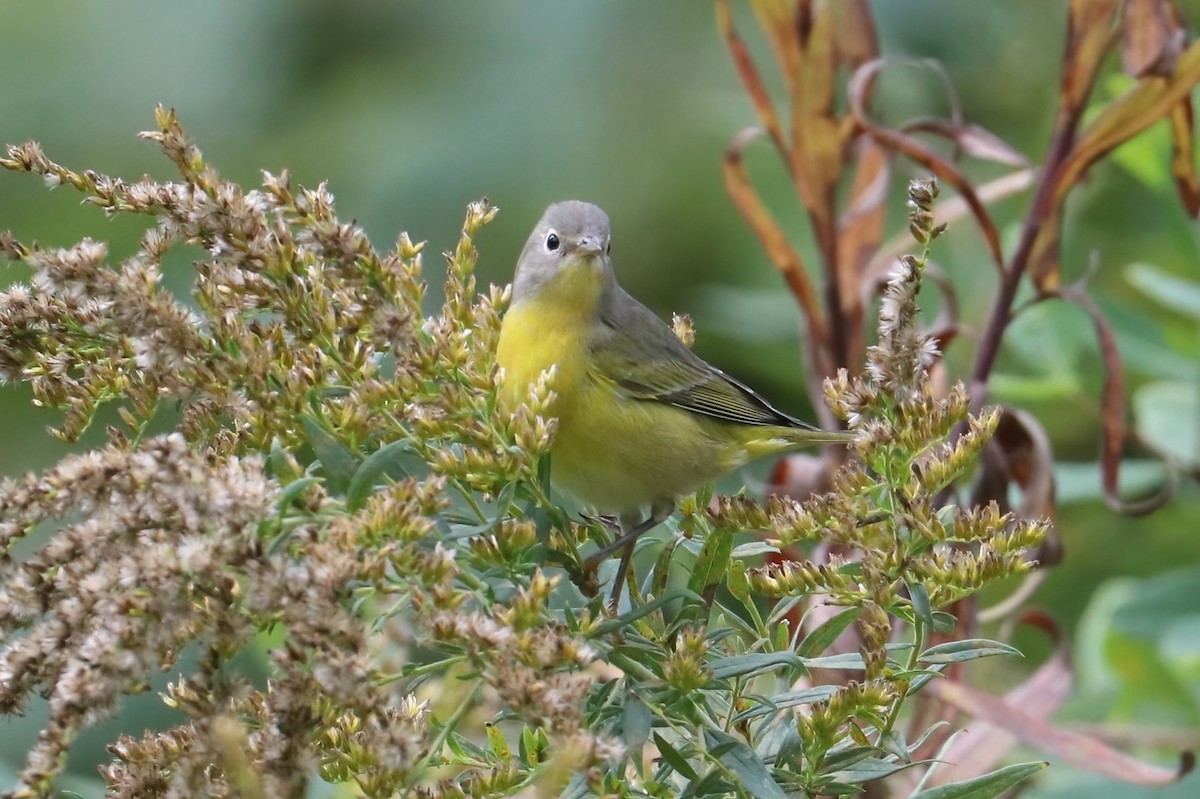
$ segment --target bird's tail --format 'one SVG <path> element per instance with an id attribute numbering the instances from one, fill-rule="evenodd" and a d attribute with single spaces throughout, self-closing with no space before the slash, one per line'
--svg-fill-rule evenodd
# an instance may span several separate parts
<path id="1" fill-rule="evenodd" d="M 799 447 L 804 447 L 822 444 L 828 444 L 832 443 L 847 444 L 853 440 L 855 436 L 854 432 L 844 431 L 829 431 L 818 428 L 805 426 L 806 427 L 795 427 L 781 428 L 777 436 Z"/>
<path id="2" fill-rule="evenodd" d="M 747 432 L 752 429 L 756 434 L 743 439 L 743 445 L 750 459 L 766 456 L 775 455 L 825 444 L 849 444 L 855 437 L 854 433 L 846 431 L 829 431 L 807 426 L 774 426 L 761 428 L 746 428 Z"/>

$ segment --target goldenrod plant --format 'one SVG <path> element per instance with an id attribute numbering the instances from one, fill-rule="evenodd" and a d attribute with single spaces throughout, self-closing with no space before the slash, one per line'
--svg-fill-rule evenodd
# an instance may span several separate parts
<path id="1" fill-rule="evenodd" d="M 850 423 L 858 456 L 840 470 L 830 493 L 807 503 L 734 497 L 692 499 L 657 550 L 630 610 L 612 618 L 591 589 L 580 553 L 609 534 L 600 521 L 572 518 L 548 493 L 543 456 L 554 434 L 551 373 L 513 414 L 497 410 L 494 344 L 508 289 L 475 287 L 473 237 L 497 212 L 484 201 L 470 205 L 437 314 L 425 313 L 421 247 L 405 236 L 380 255 L 355 226 L 337 221 L 329 191 L 293 188 L 284 174 L 249 191 L 221 179 L 187 138 L 173 113 L 160 108 L 154 139 L 181 172 L 178 182 L 126 181 L 59 166 L 32 144 L 10 148 L 3 165 L 77 190 L 108 214 L 141 214 L 150 222 L 139 251 L 114 265 L 98 241 L 54 250 L 3 237 L 5 254 L 32 269 L 31 279 L 0 294 L 0 356 L 6 381 L 28 383 L 36 402 L 65 411 L 56 435 L 75 440 L 107 405 L 117 409 L 105 445 L 3 486 L 2 708 L 20 713 L 37 694 L 48 698 L 49 720 L 9 796 L 49 796 L 73 739 L 112 712 L 122 695 L 146 691 L 160 671 L 176 674 L 161 699 L 183 717 L 177 726 L 116 739 L 105 775 L 113 796 L 296 796 L 313 780 L 355 784 L 365 796 L 503 796 L 526 788 L 539 795 L 829 795 L 917 765 L 896 725 L 909 698 L 950 663 L 1013 650 L 978 639 L 930 645 L 927 633 L 951 623 L 941 608 L 991 581 L 1024 570 L 1044 528 L 997 511 L 934 507 L 936 493 L 970 470 L 997 419 L 992 411 L 971 417 L 961 388 L 939 400 L 928 384 L 936 347 L 914 327 L 924 255 L 898 260 L 881 306 L 880 337 L 862 377 L 839 376 L 826 387 L 832 409 Z M 160 286 L 163 255 L 183 244 L 202 246 L 190 303 Z M 756 565 L 764 550 L 814 541 L 837 542 L 846 554 L 833 562 Z M 841 611 L 807 634 L 784 620 L 799 601 L 818 596 Z M 912 187 L 913 228 L 932 241 L 934 183 Z M 264 653 L 270 677 L 258 685 L 233 664 L 248 651 Z M 839 633 L 854 625 L 864 636 L 860 652 L 827 653 Z M 858 676 L 845 684 L 820 683 L 812 675 L 832 667 Z M 13 553 L 31 535 L 30 554 Z"/>

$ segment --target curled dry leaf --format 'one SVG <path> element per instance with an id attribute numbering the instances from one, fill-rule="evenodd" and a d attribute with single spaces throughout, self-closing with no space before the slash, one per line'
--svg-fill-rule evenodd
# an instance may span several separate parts
<path id="1" fill-rule="evenodd" d="M 1193 105 L 1190 96 L 1172 108 L 1170 115 L 1173 145 L 1172 171 L 1176 182 L 1181 201 L 1188 214 L 1193 217 L 1200 215 L 1200 181 L 1194 156 L 1195 148 Z"/>
<path id="2" fill-rule="evenodd" d="M 1023 709 L 1029 716 L 1041 720 L 1048 719 L 1062 704 L 1070 693 L 1074 680 L 1068 660 L 1068 646 L 1057 624 L 1046 615 L 1038 612 L 1027 612 L 1018 621 L 1042 628 L 1052 639 L 1055 647 L 1051 657 L 1023 682 L 1000 699 L 1006 706 Z M 972 779 L 987 773 L 997 767 L 1020 742 L 1019 736 L 1006 728 L 983 720 L 976 720 L 966 726 L 944 751 L 941 760 L 926 783 L 928 787 Z"/>
<path id="3" fill-rule="evenodd" d="M 727 150 L 722 165 L 722 173 L 728 194 L 759 239 L 770 260 L 783 275 L 790 289 L 805 312 L 810 331 L 821 343 L 825 340 L 822 317 L 814 288 L 800 257 L 771 213 L 763 203 L 750 181 L 744 167 L 741 150 L 761 132 L 756 129 L 746 129 L 738 135 Z"/>
<path id="4" fill-rule="evenodd" d="M 1056 509 L 1053 453 L 1048 436 L 1038 420 L 1030 414 L 1018 408 L 1004 407 L 995 433 L 985 452 L 982 466 L 973 491 L 972 504 L 979 506 L 995 500 L 1003 510 L 1008 510 L 1009 486 L 1016 485 L 1021 491 L 1021 502 L 1011 511 L 1020 519 L 1054 519 Z M 1040 566 L 1054 565 L 1062 560 L 1061 538 L 1053 527 L 1036 553 L 1036 558 Z"/>
<path id="5" fill-rule="evenodd" d="M 1071 0 L 1069 9 L 1068 32 L 1063 62 L 1060 109 L 1060 127 L 1065 118 L 1075 119 L 1082 109 L 1091 90 L 1099 65 L 1108 51 L 1114 38 L 1116 17 L 1121 5 L 1120 0 Z"/>
<path id="6" fill-rule="evenodd" d="M 932 133 L 945 138 L 955 144 L 963 154 L 982 160 L 991 161 L 1017 168 L 1029 167 L 1029 161 L 1024 155 L 995 134 L 980 126 L 972 123 L 956 124 L 949 120 L 937 119 L 918 119 L 902 127 L 905 131 Z"/>
<path id="7" fill-rule="evenodd" d="M 1157 494 L 1143 500 L 1131 502 L 1121 498 L 1119 491 L 1119 477 L 1122 450 L 1125 443 L 1127 431 L 1126 414 L 1127 408 L 1125 380 L 1115 336 L 1111 326 L 1101 310 L 1085 292 L 1082 285 L 1076 284 L 1059 291 L 1047 293 L 1047 297 L 1059 298 L 1075 304 L 1087 313 L 1092 322 L 1104 366 L 1104 382 L 1102 392 L 1102 416 L 1103 426 L 1101 460 L 1102 487 L 1107 504 L 1113 509 L 1123 514 L 1136 516 L 1150 513 L 1165 504 L 1173 495 L 1178 483 L 1176 470 L 1168 463 L 1168 478 Z"/>
<path id="8" fill-rule="evenodd" d="M 843 314 L 851 340 L 847 347 L 848 353 L 862 352 L 864 335 L 863 310 L 874 294 L 874 290 L 863 291 L 863 280 L 870 258 L 877 249 L 884 230 L 885 212 L 884 202 L 890 181 L 891 171 L 887 152 L 872 140 L 864 139 L 859 143 L 853 182 L 850 189 L 848 205 L 839 222 L 838 256 L 839 288 Z M 857 372 L 858 363 L 854 362 L 850 366 Z"/>
<path id="9" fill-rule="evenodd" d="M 728 0 L 717 0 L 716 7 L 718 26 L 733 60 L 736 71 L 762 125 L 785 160 L 790 162 L 787 157 L 788 147 L 774 104 L 746 45 L 734 28 L 731 11 Z"/>
<path id="10" fill-rule="evenodd" d="M 831 4 L 834 16 L 834 32 L 836 52 L 839 60 L 855 68 L 877 57 L 879 52 L 878 40 L 874 22 L 867 0 L 842 0 Z"/>
<path id="11" fill-rule="evenodd" d="M 1052 725 L 1042 717 L 1038 706 L 1032 703 L 1019 707 L 1001 698 L 961 683 L 936 680 L 924 688 L 935 697 L 978 720 L 992 725 L 1010 733 L 1019 741 L 1085 770 L 1122 782 L 1146 785 L 1165 785 L 1177 782 L 1194 768 L 1195 758 L 1191 751 L 1182 753 L 1178 768 L 1171 769 L 1142 762 L 1093 738 Z"/>
<path id="12" fill-rule="evenodd" d="M 1123 68 L 1130 75 L 1138 78 L 1153 74 L 1168 77 L 1174 70 L 1176 61 L 1183 47 L 1186 34 L 1175 10 L 1167 0 L 1125 0 L 1122 30 L 1121 55 Z"/>
<path id="13" fill-rule="evenodd" d="M 1030 265 L 1030 273 L 1039 289 L 1055 289 L 1061 282 L 1059 271 L 1058 242 L 1062 205 L 1070 191 L 1096 161 L 1163 118 L 1179 113 L 1180 118 L 1172 123 L 1176 138 L 1176 177 L 1182 175 L 1184 180 L 1194 180 L 1194 165 L 1188 152 L 1185 164 L 1180 148 L 1182 142 L 1190 139 L 1190 122 L 1177 110 L 1200 80 L 1200 42 L 1194 42 L 1178 59 L 1175 70 L 1170 76 L 1148 75 L 1122 96 L 1107 106 L 1081 134 L 1053 175 L 1053 182 L 1046 195 L 1048 203 L 1043 211 L 1044 223 L 1034 244 Z"/>
<path id="14" fill-rule="evenodd" d="M 897 151 L 929 170 L 956 190 L 968 205 L 980 228 L 997 269 L 1003 271 L 1003 256 L 998 229 L 972 184 L 955 164 L 912 137 L 900 131 L 875 124 L 865 112 L 865 90 L 880 70 L 887 65 L 886 61 L 877 59 L 861 66 L 853 75 L 848 92 L 851 113 L 855 121 L 866 133 L 883 146 Z"/>

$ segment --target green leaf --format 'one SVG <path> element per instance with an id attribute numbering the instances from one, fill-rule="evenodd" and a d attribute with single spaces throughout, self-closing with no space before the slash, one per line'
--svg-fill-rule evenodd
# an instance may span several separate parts
<path id="1" fill-rule="evenodd" d="M 717 659 L 709 664 L 715 679 L 721 679 L 762 674 L 780 668 L 804 670 L 804 661 L 793 652 L 764 652 L 729 656 Z"/>
<path id="2" fill-rule="evenodd" d="M 327 488 L 334 494 L 344 494 L 359 464 L 360 458 L 345 447 L 313 417 L 306 415 L 301 418 L 309 443 L 320 462 Z"/>
<path id="3" fill-rule="evenodd" d="M 665 740 L 659 733 L 655 732 L 653 738 L 663 761 L 680 774 L 686 778 L 693 781 L 697 779 L 697 774 L 685 757 Z"/>
<path id="4" fill-rule="evenodd" d="M 640 753 L 650 734 L 652 718 L 650 710 L 636 694 L 628 693 L 625 699 L 622 710 L 621 728 L 623 738 L 627 751 L 635 755 L 633 759 L 635 763 L 640 763 L 641 759 Z"/>
<path id="5" fill-rule="evenodd" d="M 735 559 L 743 559 L 765 554 L 775 554 L 781 552 L 778 548 L 763 541 L 753 541 L 740 545 L 732 550 L 732 557 Z"/>
<path id="6" fill-rule="evenodd" d="M 511 751 L 503 734 L 495 724 L 491 723 L 485 723 L 485 732 L 491 752 L 498 758 L 502 760 L 507 760 L 511 758 Z"/>
<path id="7" fill-rule="evenodd" d="M 737 776 L 746 792 L 757 799 L 787 799 L 787 795 L 752 749 L 741 741 L 719 730 L 705 729 L 705 741 L 710 750 L 720 747 L 723 753 L 718 756 L 719 761 Z"/>
<path id="8" fill-rule="evenodd" d="M 354 473 L 349 483 L 346 493 L 346 500 L 349 510 L 354 511 L 361 508 L 380 478 L 385 476 L 391 479 L 397 479 L 408 474 L 403 462 L 409 452 L 409 443 L 404 440 L 397 440 L 382 446 L 365 459 Z"/>
<path id="9" fill-rule="evenodd" d="M 269 472 L 283 484 L 287 484 L 303 476 L 295 470 L 296 465 L 284 448 L 279 438 L 275 436 L 272 440 L 268 460 Z"/>
<path id="10" fill-rule="evenodd" d="M 661 596 L 666 591 L 670 576 L 670 571 L 674 553 L 681 539 L 672 536 L 661 549 L 655 562 L 652 572 L 650 594 L 654 596 Z"/>
<path id="11" fill-rule="evenodd" d="M 703 595 L 724 580 L 731 560 L 733 533 L 729 531 L 715 531 L 707 537 L 695 564 L 688 582 L 688 589 L 696 593 Z"/>
<path id="12" fill-rule="evenodd" d="M 1132 285 L 1161 304 L 1176 311 L 1200 320 L 1200 282 L 1188 280 L 1174 275 L 1150 264 L 1137 263 L 1129 266 L 1126 270 L 1126 278 Z"/>
<path id="13" fill-rule="evenodd" d="M 668 603 L 677 600 L 689 600 L 697 604 L 703 604 L 703 599 L 694 592 L 684 589 L 676 589 L 653 600 L 630 610 L 624 614 L 600 625 L 591 633 L 590 638 L 599 638 L 626 626 L 630 623 L 651 613 Z"/>
<path id="14" fill-rule="evenodd" d="M 995 655 L 1014 655 L 1021 656 L 1021 652 L 1012 646 L 998 642 L 985 639 L 968 639 L 932 646 L 921 653 L 918 659 L 922 663 L 939 665 L 944 664 L 952 664 Z"/>
<path id="15" fill-rule="evenodd" d="M 1174 381 L 1156 381 L 1143 386 L 1134 394 L 1133 403 L 1138 434 L 1151 446 L 1158 451 L 1174 458 L 1189 466 L 1200 464 L 1200 387 L 1196 382 Z"/>
<path id="16" fill-rule="evenodd" d="M 306 492 L 308 488 L 321 482 L 319 478 L 313 477 L 304 477 L 293 481 L 284 486 L 280 493 L 277 505 L 280 512 L 284 511 L 288 508 L 302 496 Z"/>
<path id="17" fill-rule="evenodd" d="M 837 687 L 828 684 L 811 688 L 788 692 L 772 698 L 737 715 L 734 719 L 735 723 L 768 715 L 778 711 L 810 703 L 827 701 L 836 693 Z"/>
<path id="18" fill-rule="evenodd" d="M 797 653 L 803 657 L 814 657 L 818 656 L 832 645 L 845 629 L 853 623 L 861 613 L 862 608 L 849 608 L 838 613 L 827 620 L 806 636 L 797 649 Z"/>
<path id="19" fill-rule="evenodd" d="M 1046 761 L 1039 761 L 1012 765 L 975 779 L 964 782 L 940 786 L 915 794 L 909 799 L 991 799 L 998 796 L 1048 765 Z"/>
<path id="20" fill-rule="evenodd" d="M 914 766 L 914 763 L 894 762 L 876 758 L 864 758 L 851 767 L 833 772 L 829 777 L 835 782 L 843 784 L 857 784 L 887 777 L 895 773 Z"/>
<path id="21" fill-rule="evenodd" d="M 933 628 L 932 610 L 928 591 L 924 584 L 917 582 L 906 582 L 906 586 L 910 595 L 914 615 L 924 626 L 927 631 Z"/>

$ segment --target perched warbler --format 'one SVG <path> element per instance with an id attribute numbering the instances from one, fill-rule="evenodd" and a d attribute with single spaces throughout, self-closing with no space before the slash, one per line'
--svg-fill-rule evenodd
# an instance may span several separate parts
<path id="1" fill-rule="evenodd" d="M 779 411 L 751 389 L 695 355 L 660 318 L 618 285 L 610 258 L 611 236 L 609 218 L 599 207 L 578 200 L 551 204 L 531 233 L 517 262 L 511 305 L 502 322 L 496 359 L 504 371 L 500 402 L 514 408 L 527 396 L 532 383 L 554 366 L 552 413 L 559 421 L 550 452 L 550 482 L 596 512 L 618 517 L 622 536 L 589 559 L 593 565 L 622 546 L 626 548 L 613 586 L 612 603 L 617 604 L 636 538 L 671 516 L 678 498 L 691 493 L 754 458 L 815 444 L 848 441 L 849 433 L 823 431 Z"/>

